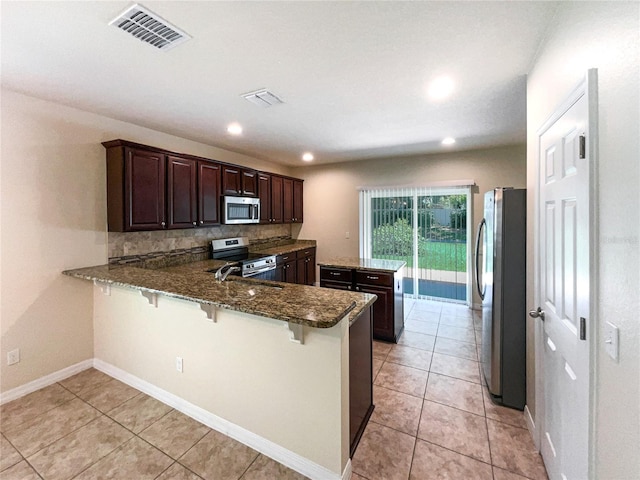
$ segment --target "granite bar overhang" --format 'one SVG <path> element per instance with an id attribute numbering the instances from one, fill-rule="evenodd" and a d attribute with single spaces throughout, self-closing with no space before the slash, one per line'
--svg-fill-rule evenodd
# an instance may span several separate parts
<path id="1" fill-rule="evenodd" d="M 104 284 L 124 287 L 226 309 L 275 319 L 316 328 L 331 328 L 345 318 L 351 323 L 368 307 L 377 299 L 375 295 L 329 289 L 324 288 L 230 276 L 223 282 L 216 280 L 210 270 L 216 269 L 225 263 L 214 260 L 206 260 L 160 269 L 149 269 L 127 266 L 103 265 L 63 271 L 65 275 Z"/>

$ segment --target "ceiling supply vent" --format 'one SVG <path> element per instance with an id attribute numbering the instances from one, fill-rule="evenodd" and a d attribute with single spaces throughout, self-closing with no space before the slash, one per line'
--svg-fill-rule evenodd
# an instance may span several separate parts
<path id="1" fill-rule="evenodd" d="M 274 94 L 265 89 L 263 89 L 252 92 L 240 95 L 250 102 L 265 108 L 276 105 L 284 103 L 281 99 Z"/>
<path id="2" fill-rule="evenodd" d="M 159 16 L 140 5 L 134 4 L 113 20 L 109 24 L 128 32 L 136 38 L 157 48 L 163 50 L 168 50 L 192 38 L 186 33 L 163 19 Z"/>

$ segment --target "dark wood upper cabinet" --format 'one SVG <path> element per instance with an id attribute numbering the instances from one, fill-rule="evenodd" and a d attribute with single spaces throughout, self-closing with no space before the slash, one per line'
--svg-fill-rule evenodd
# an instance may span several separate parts
<path id="1" fill-rule="evenodd" d="M 257 172 L 239 167 L 226 165 L 223 165 L 222 172 L 223 195 L 244 196 L 250 196 L 255 197 L 258 193 L 258 181 Z"/>
<path id="2" fill-rule="evenodd" d="M 220 224 L 220 189 L 221 165 L 217 163 L 208 161 L 198 160 L 198 226 L 210 226 Z"/>
<path id="3" fill-rule="evenodd" d="M 271 182 L 271 214 L 273 221 L 272 223 L 283 223 L 283 184 L 284 178 L 280 176 L 272 175 Z"/>
<path id="4" fill-rule="evenodd" d="M 271 175 L 262 173 L 258 173 L 258 190 L 260 202 L 260 223 L 263 224 L 272 223 L 271 206 Z"/>
<path id="5" fill-rule="evenodd" d="M 290 178 L 283 178 L 283 198 L 282 202 L 283 206 L 283 223 L 303 223 L 303 181 L 301 180 Z"/>
<path id="6" fill-rule="evenodd" d="M 247 196 L 258 197 L 258 174 L 256 171 L 246 170 L 242 170 L 242 195 Z"/>
<path id="7" fill-rule="evenodd" d="M 167 156 L 167 228 L 173 229 L 186 228 L 194 228 L 197 224 L 197 164 L 196 160 L 189 159 L 175 156 Z"/>
<path id="8" fill-rule="evenodd" d="M 260 201 L 261 214 L 260 217 L 260 223 L 266 224 L 271 223 L 283 223 L 283 177 L 277 175 L 260 172 L 258 175 L 258 190 Z"/>
<path id="9" fill-rule="evenodd" d="M 186 154 L 181 154 L 124 140 L 112 140 L 101 144 L 107 149 L 107 187 L 108 231 L 137 231 L 158 230 L 167 228 L 178 229 L 218 225 L 221 221 L 221 196 L 226 195 L 257 197 L 261 198 L 261 223 L 289 223 L 302 221 L 302 180 L 257 171 Z"/>
<path id="10" fill-rule="evenodd" d="M 107 185 L 108 225 L 109 231 L 127 231 L 156 230 L 165 228 L 165 157 L 162 153 L 126 147 L 118 143 L 112 144 L 108 142 L 107 146 Z"/>

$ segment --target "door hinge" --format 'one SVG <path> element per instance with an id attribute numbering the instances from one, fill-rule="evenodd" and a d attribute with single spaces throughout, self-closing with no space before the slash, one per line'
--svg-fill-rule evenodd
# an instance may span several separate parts
<path id="1" fill-rule="evenodd" d="M 580 135 L 579 138 L 579 158 L 581 159 L 585 159 L 586 157 L 586 139 L 585 135 Z"/>
<path id="2" fill-rule="evenodd" d="M 580 317 L 580 340 L 586 340 L 586 320 L 584 317 Z"/>

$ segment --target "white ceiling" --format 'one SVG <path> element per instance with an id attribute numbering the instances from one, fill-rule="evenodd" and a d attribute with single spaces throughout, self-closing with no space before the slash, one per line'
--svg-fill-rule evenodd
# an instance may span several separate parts
<path id="1" fill-rule="evenodd" d="M 139 2 L 194 37 L 170 51 L 160 51 L 107 24 L 133 2 L 122 1 L 42 2 L 1 1 L 1 49 L 2 84 L 7 88 L 208 144 L 291 165 L 300 165 L 301 152 L 312 151 L 318 163 L 495 146 L 525 141 L 525 79 L 558 3 L 554 2 L 376 2 L 281 2 L 143 1 Z M 430 80 L 444 74 L 451 76 L 457 85 L 451 98 L 435 103 L 425 93 Z M 239 95 L 265 87 L 284 99 L 284 104 L 266 109 L 253 105 Z M 225 127 L 234 120 L 245 128 L 241 137 L 229 136 Z M 457 138 L 455 146 L 443 147 L 439 142 L 448 135 Z"/>

